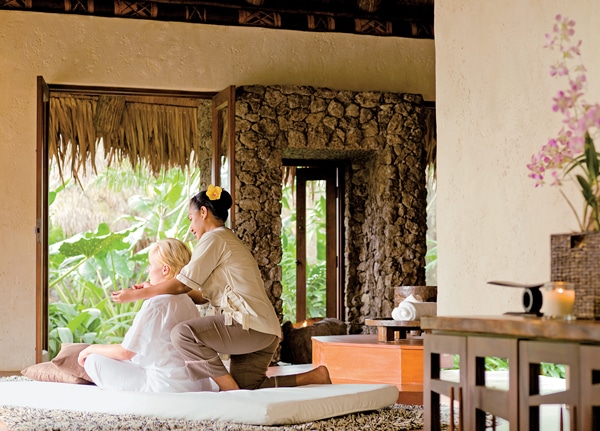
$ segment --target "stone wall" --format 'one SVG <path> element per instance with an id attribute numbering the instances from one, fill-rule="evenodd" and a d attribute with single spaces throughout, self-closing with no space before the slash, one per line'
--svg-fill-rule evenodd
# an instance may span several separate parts
<path id="1" fill-rule="evenodd" d="M 239 237 L 249 245 L 261 269 L 267 291 L 278 313 L 282 312 L 280 261 L 282 256 L 281 233 L 282 159 L 333 160 L 343 164 L 345 175 L 344 212 L 345 269 L 344 292 L 345 320 L 351 333 L 363 332 L 364 318 L 389 317 L 394 306 L 394 287 L 402 285 L 425 285 L 426 228 L 425 133 L 426 109 L 419 95 L 376 92 L 355 92 L 300 86 L 246 86 L 237 88 L 236 101 L 236 231 Z"/>

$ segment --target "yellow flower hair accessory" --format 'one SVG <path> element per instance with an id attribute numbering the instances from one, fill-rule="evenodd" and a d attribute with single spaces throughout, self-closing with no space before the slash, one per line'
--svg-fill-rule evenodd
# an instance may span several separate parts
<path id="1" fill-rule="evenodd" d="M 215 185 L 209 185 L 207 190 L 206 193 L 209 200 L 216 200 L 220 199 L 222 188 L 218 186 L 214 186 Z"/>

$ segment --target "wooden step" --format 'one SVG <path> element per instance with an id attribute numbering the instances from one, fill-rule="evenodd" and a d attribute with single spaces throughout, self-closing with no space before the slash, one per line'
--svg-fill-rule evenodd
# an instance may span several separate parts
<path id="1" fill-rule="evenodd" d="M 400 391 L 397 403 L 402 404 L 423 404 L 423 339 L 403 339 L 390 342 L 380 342 L 377 335 L 336 335 L 332 336 L 312 336 L 313 366 L 326 365 L 333 383 L 383 383 L 396 385 Z"/>

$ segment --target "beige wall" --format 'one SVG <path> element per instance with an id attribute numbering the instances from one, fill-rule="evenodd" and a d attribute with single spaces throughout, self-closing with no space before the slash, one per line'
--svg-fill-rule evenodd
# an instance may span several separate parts
<path id="1" fill-rule="evenodd" d="M 542 282 L 550 279 L 550 234 L 567 232 L 578 229 L 575 220 L 555 188 L 535 188 L 525 168 L 531 157 L 561 126 L 561 117 L 551 111 L 552 98 L 559 87 L 564 89 L 565 83 L 549 77 L 549 65 L 559 58 L 551 51 L 543 48 L 545 34 L 551 31 L 555 15 L 561 13 L 576 20 L 576 36 L 583 39 L 583 54 L 590 82 L 589 101 L 600 101 L 600 3 L 596 0 L 518 0 L 486 1 L 444 0 L 435 3 L 437 121 L 438 125 L 438 198 L 437 206 L 439 310 L 441 314 L 493 314 L 522 310 L 520 290 L 486 285 L 489 280 L 512 280 L 526 282 Z"/>
<path id="2" fill-rule="evenodd" d="M 549 280 L 549 235 L 576 229 L 576 222 L 555 188 L 534 189 L 525 166 L 532 156 L 560 126 L 560 117 L 550 111 L 551 97 L 562 84 L 548 77 L 548 66 L 557 58 L 542 46 L 558 12 L 577 20 L 577 36 L 584 39 L 583 52 L 590 82 L 589 101 L 600 101 L 600 34 L 596 31 L 600 16 L 598 0 L 518 0 L 488 1 L 446 0 L 436 2 L 435 91 L 433 73 L 433 47 L 431 41 L 379 38 L 162 23 L 0 11 L 0 200 L 0 261 L 0 370 L 18 369 L 34 361 L 35 203 L 35 75 L 44 75 L 49 83 L 167 88 L 190 90 L 216 90 L 231 84 L 303 84 L 355 90 L 385 90 L 421 93 L 429 100 L 436 99 L 438 123 L 438 202 L 437 206 L 439 314 L 496 314 L 521 308 L 520 291 L 486 285 L 487 280 L 500 279 L 534 282 Z"/>
<path id="3" fill-rule="evenodd" d="M 0 370 L 19 370 L 35 361 L 35 169 L 36 75 L 42 75 L 48 83 L 173 89 L 197 91 L 215 91 L 230 85 L 267 84 L 292 84 L 360 91 L 375 90 L 423 94 L 426 100 L 435 100 L 434 41 L 289 31 L 102 18 L 0 10 L 0 239 Z"/>

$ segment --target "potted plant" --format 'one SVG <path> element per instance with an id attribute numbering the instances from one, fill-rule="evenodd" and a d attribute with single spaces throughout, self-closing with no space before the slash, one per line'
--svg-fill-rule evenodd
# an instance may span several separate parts
<path id="1" fill-rule="evenodd" d="M 587 83 L 586 70 L 581 59 L 581 40 L 573 42 L 575 21 L 557 14 L 552 33 L 546 35 L 547 42 L 546 47 L 560 53 L 559 60 L 551 66 L 550 72 L 551 76 L 568 79 L 568 88 L 559 91 L 553 99 L 553 111 L 563 115 L 563 126 L 556 136 L 549 139 L 527 166 L 530 172 L 529 176 L 536 181 L 536 187 L 550 182 L 550 186 L 556 186 L 576 216 L 581 232 L 573 234 L 551 235 L 551 279 L 573 282 L 576 288 L 575 315 L 579 318 L 600 318 L 600 219 L 599 214 L 600 186 L 599 181 L 600 161 L 595 148 L 594 139 L 600 125 L 600 104 L 590 103 L 583 98 Z M 583 198 L 583 210 L 580 215 L 561 188 L 567 181 L 576 181 Z"/>

